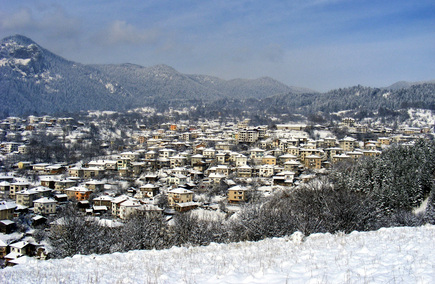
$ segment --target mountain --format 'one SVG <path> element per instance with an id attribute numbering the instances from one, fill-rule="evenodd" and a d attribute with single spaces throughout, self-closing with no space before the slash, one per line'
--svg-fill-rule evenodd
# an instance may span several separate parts
<path id="1" fill-rule="evenodd" d="M 270 78 L 262 78 L 254 80 L 235 79 L 226 81 L 216 77 L 201 75 L 189 75 L 183 74 L 168 66 L 162 65 L 147 67 L 131 64 L 109 65 L 85 65 L 67 60 L 47 50 L 25 36 L 17 35 L 7 37 L 0 41 L 0 98 L 3 103 L 0 107 L 0 116 L 31 114 L 48 114 L 86 110 L 124 110 L 130 108 L 147 106 L 162 107 L 172 106 L 176 107 L 187 106 L 197 103 L 208 102 L 222 98 L 261 98 L 282 93 L 299 93 L 310 90 L 287 86 Z"/>
<path id="2" fill-rule="evenodd" d="M 435 80 L 432 80 L 428 81 L 411 82 L 405 81 L 399 81 L 385 88 L 386 89 L 392 90 L 405 89 L 409 88 L 412 86 L 426 84 L 434 84 L 435 82 Z"/>
<path id="3" fill-rule="evenodd" d="M 282 112 L 286 113 L 290 112 L 299 113 L 307 115 L 314 114 L 318 112 L 331 113 L 342 111 L 352 111 L 356 113 L 365 114 L 387 111 L 397 111 L 401 109 L 411 108 L 418 108 L 435 110 L 435 83 L 423 83 L 410 86 L 410 87 L 393 90 L 358 86 L 336 89 L 323 94 L 313 93 L 295 94 L 291 93 L 272 96 L 261 100 L 258 106 L 261 111 L 273 109 L 273 113 Z"/>
<path id="4" fill-rule="evenodd" d="M 217 77 L 204 75 L 194 75 L 182 74 L 171 67 L 166 65 L 158 65 L 150 67 L 145 67 L 132 64 L 122 64 L 120 65 L 93 65 L 93 67 L 109 75 L 116 80 L 125 88 L 135 95 L 139 102 L 144 99 L 185 100 L 196 100 L 207 101 L 219 99 L 224 97 L 244 99 L 249 98 L 264 98 L 272 95 L 289 92 L 294 93 L 313 92 L 312 90 L 295 87 L 290 87 L 275 80 L 267 77 L 252 80 L 242 79 L 224 80 Z"/>
<path id="5" fill-rule="evenodd" d="M 69 61 L 41 47 L 30 39 L 19 35 L 4 38 L 0 43 L 0 98 L 2 102 L 0 109 L 0 115 L 17 115 L 37 113 L 45 113 L 72 112 L 89 109 L 110 109 L 126 107 L 125 102 L 131 98 L 131 94 L 125 91 L 119 84 L 102 72 L 92 67 Z"/>

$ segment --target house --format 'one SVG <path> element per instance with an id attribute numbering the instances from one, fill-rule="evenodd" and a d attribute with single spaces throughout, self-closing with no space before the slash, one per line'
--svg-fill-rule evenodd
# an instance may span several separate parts
<path id="1" fill-rule="evenodd" d="M 4 220 L 6 219 L 10 220 L 13 218 L 15 207 L 16 209 L 17 205 L 15 202 L 12 202 L 0 201 L 0 220 Z"/>
<path id="2" fill-rule="evenodd" d="M 210 167 L 207 171 L 209 175 L 214 174 L 212 173 L 220 174 L 224 176 L 228 176 L 230 172 L 229 167 L 226 165 L 217 165 L 219 166 Z"/>
<path id="3" fill-rule="evenodd" d="M 31 251 L 30 245 L 29 242 L 23 241 L 18 241 L 20 242 L 13 243 L 9 245 L 10 249 L 10 252 L 19 255 L 29 255 Z"/>
<path id="4" fill-rule="evenodd" d="M 48 214 L 53 214 L 56 212 L 56 208 L 57 202 L 55 199 L 44 197 L 41 198 L 33 201 L 34 207 L 34 212 L 37 214 L 47 215 Z"/>
<path id="5" fill-rule="evenodd" d="M 203 150 L 203 154 L 204 158 L 209 159 L 214 159 L 216 154 L 216 150 L 212 148 L 208 148 Z"/>
<path id="6" fill-rule="evenodd" d="M 56 165 L 50 165 L 46 167 L 46 170 L 47 174 L 55 175 L 64 173 L 65 172 L 65 168 L 64 166 L 59 164 L 54 164 Z"/>
<path id="7" fill-rule="evenodd" d="M 353 151 L 345 153 L 353 159 L 356 160 L 360 158 L 364 155 L 363 152 L 357 151 Z"/>
<path id="8" fill-rule="evenodd" d="M 72 167 L 68 169 L 68 173 L 70 177 L 72 177 L 83 178 L 84 176 L 84 169 L 80 167 Z"/>
<path id="9" fill-rule="evenodd" d="M 21 205 L 27 207 L 33 207 L 33 201 L 41 197 L 35 189 L 28 189 L 16 193 L 16 201 L 17 205 Z"/>
<path id="10" fill-rule="evenodd" d="M 167 179 L 169 185 L 173 185 L 177 186 L 182 185 L 187 183 L 187 176 L 180 174 L 176 174 L 174 175 L 170 175 Z"/>
<path id="11" fill-rule="evenodd" d="M 136 211 L 141 213 L 144 215 L 148 216 L 152 216 L 159 215 L 163 213 L 163 209 L 157 206 L 150 204 L 144 204 L 142 205 L 136 209 Z"/>
<path id="12" fill-rule="evenodd" d="M 199 207 L 200 203 L 191 201 L 192 202 L 177 203 L 174 205 L 174 209 L 179 212 L 187 212 L 187 211 L 195 209 Z"/>
<path id="13" fill-rule="evenodd" d="M 131 216 L 132 214 L 136 212 L 136 211 L 140 206 L 141 205 L 139 201 L 131 199 L 127 200 L 124 200 L 126 201 L 120 203 L 119 208 L 119 214 L 118 216 L 119 218 L 124 220 Z"/>
<path id="14" fill-rule="evenodd" d="M 291 171 L 283 171 L 273 176 L 273 185 L 291 186 L 293 184 L 295 173 Z"/>
<path id="15" fill-rule="evenodd" d="M 252 176 L 252 167 L 248 166 L 250 165 L 244 165 L 246 166 L 241 166 L 237 168 L 237 176 L 239 177 L 243 177 L 247 178 Z"/>
<path id="16" fill-rule="evenodd" d="M 99 215 L 103 214 L 109 210 L 108 208 L 110 207 L 106 206 L 103 206 L 105 205 L 99 206 L 94 204 L 92 208 L 93 209 L 88 209 L 92 211 L 93 215 Z"/>
<path id="17" fill-rule="evenodd" d="M 221 173 L 217 173 L 213 172 L 214 173 L 211 173 L 208 177 L 210 181 L 210 183 L 217 184 L 218 184 L 227 177 L 227 176 Z"/>
<path id="18" fill-rule="evenodd" d="M 104 187 L 105 183 L 100 181 L 92 180 L 91 181 L 87 181 L 85 184 L 85 187 L 93 191 L 99 191 L 104 190 Z"/>
<path id="19" fill-rule="evenodd" d="M 281 155 L 277 158 L 279 158 L 279 162 L 282 164 L 286 163 L 287 162 L 292 160 L 296 160 L 297 158 L 297 157 L 293 155 L 286 153 L 288 154 Z"/>
<path id="20" fill-rule="evenodd" d="M 4 259 L 4 258 L 9 252 L 9 245 L 5 242 L 2 240 L 0 240 L 0 259 Z"/>
<path id="21" fill-rule="evenodd" d="M 40 182 L 41 186 L 46 187 L 51 189 L 55 189 L 56 178 L 49 176 L 46 177 L 44 177 L 40 178 Z"/>
<path id="22" fill-rule="evenodd" d="M 274 167 L 271 165 L 260 165 L 262 166 L 258 166 L 258 176 L 261 177 L 269 177 L 273 176 L 274 172 Z"/>
<path id="23" fill-rule="evenodd" d="M 101 177 L 104 175 L 105 170 L 97 167 L 91 167 L 87 168 L 82 168 L 83 172 L 83 178 L 88 179 L 100 178 Z"/>
<path id="24" fill-rule="evenodd" d="M 159 189 L 156 185 L 150 184 L 146 184 L 140 187 L 140 191 L 142 195 L 143 199 L 145 197 L 149 198 L 153 198 L 160 193 Z"/>
<path id="25" fill-rule="evenodd" d="M 29 182 L 25 182 L 21 181 L 22 182 L 14 182 L 10 183 L 10 187 L 9 196 L 11 199 L 15 199 L 15 195 L 17 191 L 18 192 L 29 188 L 30 187 L 30 183 Z"/>
<path id="26" fill-rule="evenodd" d="M 176 151 L 172 149 L 168 149 L 164 148 L 165 149 L 160 149 L 159 152 L 159 157 L 163 158 L 167 158 L 168 159 L 176 154 Z"/>
<path id="27" fill-rule="evenodd" d="M 171 168 L 180 167 L 184 166 L 186 163 L 187 158 L 184 156 L 178 155 L 174 155 L 169 158 Z"/>
<path id="28" fill-rule="evenodd" d="M 19 161 L 17 165 L 19 169 L 30 169 L 32 164 L 31 162 L 23 161 L 20 162 Z"/>
<path id="29" fill-rule="evenodd" d="M 290 146 L 286 148 L 286 153 L 290 154 L 297 157 L 300 155 L 300 148 L 297 146 Z"/>
<path id="30" fill-rule="evenodd" d="M 343 154 L 340 154 L 332 156 L 332 163 L 345 162 L 353 161 L 352 160 L 352 159 L 349 155 Z"/>
<path id="31" fill-rule="evenodd" d="M 216 157 L 217 163 L 222 165 L 230 163 L 229 162 L 230 155 L 226 152 L 219 152 L 215 155 Z"/>
<path id="32" fill-rule="evenodd" d="M 231 203 L 236 203 L 245 202 L 247 198 L 247 193 L 246 195 L 247 189 L 244 187 L 242 187 L 238 185 L 236 186 L 234 186 L 228 189 L 228 202 Z"/>
<path id="33" fill-rule="evenodd" d="M 253 160 L 262 160 L 264 156 L 264 152 L 266 152 L 262 149 L 256 148 L 249 150 L 250 155 L 250 159 Z"/>
<path id="34" fill-rule="evenodd" d="M 262 164 L 265 165 L 276 165 L 276 157 L 271 155 L 267 155 L 262 158 Z"/>
<path id="35" fill-rule="evenodd" d="M 284 163 L 284 170 L 287 171 L 299 171 L 297 170 L 301 167 L 301 163 L 295 160 L 290 160 Z"/>
<path id="36" fill-rule="evenodd" d="M 364 156 L 369 157 L 373 157 L 378 156 L 383 152 L 376 150 L 364 150 L 362 151 Z"/>
<path id="37" fill-rule="evenodd" d="M 312 148 L 303 148 L 302 150 L 301 148 L 299 154 L 301 162 L 304 163 L 307 156 L 311 156 L 315 155 L 316 156 L 323 157 L 324 155 L 324 151 L 320 149 Z M 308 146 L 307 144 L 306 146 Z"/>
<path id="38" fill-rule="evenodd" d="M 237 141 L 240 143 L 252 143 L 256 142 L 259 138 L 259 131 L 256 129 L 241 129 L 237 134 Z"/>
<path id="39" fill-rule="evenodd" d="M 379 137 L 377 140 L 377 146 L 380 147 L 389 146 L 391 143 L 391 138 L 387 137 Z"/>
<path id="40" fill-rule="evenodd" d="M 245 155 L 241 154 L 236 154 L 234 158 L 234 162 L 236 167 L 239 167 L 247 165 L 247 161 L 248 159 Z"/>
<path id="41" fill-rule="evenodd" d="M 16 223 L 14 221 L 10 220 L 0 220 L 0 232 L 5 234 L 9 234 L 15 231 L 16 227 Z"/>
<path id="42" fill-rule="evenodd" d="M 39 215 L 36 215 L 31 218 L 32 226 L 35 227 L 41 225 L 46 224 L 47 220 L 47 218 L 43 216 Z"/>
<path id="43" fill-rule="evenodd" d="M 67 188 L 69 188 L 77 185 L 77 181 L 68 179 L 66 180 L 59 180 L 55 181 L 54 189 L 57 191 L 62 192 Z"/>
<path id="44" fill-rule="evenodd" d="M 204 156 L 201 154 L 198 154 L 191 156 L 191 165 L 192 167 L 201 166 L 202 168 L 204 161 L 203 163 Z"/>
<path id="45" fill-rule="evenodd" d="M 124 152 L 120 154 L 122 160 L 123 159 L 128 159 L 132 162 L 137 161 L 139 158 L 139 153 L 131 152 Z"/>
<path id="46" fill-rule="evenodd" d="M 306 155 L 304 162 L 305 168 L 312 169 L 321 169 L 321 160 L 322 160 L 320 156 L 314 155 L 308 155 L 307 157 Z"/>
<path id="47" fill-rule="evenodd" d="M 59 193 L 61 194 L 55 194 L 54 197 L 56 201 L 61 202 L 66 202 L 68 199 L 68 195 L 64 193 Z"/>
<path id="48" fill-rule="evenodd" d="M 117 197 L 112 200 L 112 216 L 114 216 L 118 217 L 120 213 L 120 207 L 121 203 L 129 199 L 128 196 L 122 195 Z"/>
<path id="49" fill-rule="evenodd" d="M 340 140 L 339 141 L 339 147 L 343 149 L 345 152 L 352 151 L 355 149 L 357 141 L 354 138 L 350 137 L 346 137 Z"/>
<path id="50" fill-rule="evenodd" d="M 142 173 L 143 169 L 146 167 L 146 163 L 144 162 L 132 162 L 131 165 L 131 170 L 133 174 L 133 175 L 138 176 Z"/>
<path id="51" fill-rule="evenodd" d="M 51 164 L 45 163 L 36 163 L 38 164 L 33 164 L 32 167 L 33 171 L 37 173 L 42 174 L 48 173 L 47 167 Z"/>
<path id="52" fill-rule="evenodd" d="M 306 125 L 302 124 L 276 124 L 277 130 L 289 131 L 290 130 L 297 131 L 301 131 L 305 129 L 306 127 Z"/>
<path id="53" fill-rule="evenodd" d="M 88 200 L 92 191 L 87 188 L 80 186 L 76 186 L 74 187 L 73 187 L 65 189 L 65 193 L 67 194 L 69 200 L 70 199 L 75 199 L 78 201 Z"/>
<path id="54" fill-rule="evenodd" d="M 178 203 L 190 202 L 193 201 L 193 195 L 194 195 L 193 191 L 188 190 L 183 188 L 178 188 L 168 191 L 168 202 L 170 207 L 174 208 L 175 204 Z"/>
<path id="55" fill-rule="evenodd" d="M 3 182 L 0 182 L 0 197 L 1 199 L 5 199 L 9 197 L 10 189 L 10 183 L 5 181 L 1 181 Z"/>
<path id="56" fill-rule="evenodd" d="M 113 207 L 112 206 L 112 200 L 113 198 L 107 195 L 103 195 L 98 197 L 97 197 L 93 199 L 94 206 L 107 206 L 109 208 Z"/>

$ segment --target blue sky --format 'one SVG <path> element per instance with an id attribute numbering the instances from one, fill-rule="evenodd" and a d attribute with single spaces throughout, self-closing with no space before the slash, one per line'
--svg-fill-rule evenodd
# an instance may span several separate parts
<path id="1" fill-rule="evenodd" d="M 214 75 L 224 79 L 270 77 L 292 86 L 306 87 L 321 91 L 360 84 L 365 86 L 382 87 L 401 80 L 418 81 L 435 79 L 435 0 L 393 1 L 358 0 L 354 1 L 334 0 L 252 1 L 248 0 L 196 1 L 178 0 L 174 1 L 158 0 L 125 1 L 101 0 L 48 1 L 34 0 L 23 1 L 0 0 L 0 38 L 18 33 L 28 36 L 41 45 L 67 59 L 83 63 L 133 63 L 145 66 L 167 64 L 184 73 Z"/>

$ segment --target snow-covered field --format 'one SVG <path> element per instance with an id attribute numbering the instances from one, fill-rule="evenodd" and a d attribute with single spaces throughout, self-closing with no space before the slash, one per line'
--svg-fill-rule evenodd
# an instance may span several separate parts
<path id="1" fill-rule="evenodd" d="M 348 235 L 315 234 L 303 239 L 297 233 L 290 237 L 271 239 L 258 242 L 250 242 L 225 244 L 215 244 L 205 247 L 180 247 L 159 251 L 135 251 L 105 255 L 78 256 L 61 260 L 37 261 L 23 265 L 0 270 L 0 283 L 7 283 L 435 283 L 435 226 L 426 225 L 422 227 L 390 228 L 372 232 L 355 232 Z"/>

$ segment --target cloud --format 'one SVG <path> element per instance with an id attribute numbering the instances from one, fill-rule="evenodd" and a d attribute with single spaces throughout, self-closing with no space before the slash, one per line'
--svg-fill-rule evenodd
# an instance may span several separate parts
<path id="1" fill-rule="evenodd" d="M 43 33 L 45 36 L 55 38 L 69 38 L 80 33 L 81 25 L 79 20 L 68 15 L 61 7 L 51 6 L 44 10 L 36 13 L 31 8 L 23 8 L 11 14 L 2 13 L 0 21 L 0 29 L 2 33 L 19 33 L 28 34 Z"/>
<path id="2" fill-rule="evenodd" d="M 13 31 L 19 29 L 35 29 L 36 20 L 33 17 L 32 12 L 29 8 L 25 8 L 20 10 L 13 14 L 9 15 L 5 14 L 1 15 L 0 24 L 1 29 L 5 31 Z"/>
<path id="3" fill-rule="evenodd" d="M 98 33 L 94 38 L 95 39 L 104 44 L 110 45 L 117 44 L 133 44 L 137 45 L 145 43 L 154 43 L 158 38 L 158 34 L 157 30 L 153 29 L 140 29 L 124 21 L 116 20 L 109 25 L 106 29 Z"/>
<path id="4" fill-rule="evenodd" d="M 264 48 L 262 52 L 264 57 L 268 60 L 272 62 L 280 62 L 284 58 L 285 52 L 285 51 L 280 44 L 271 44 Z"/>

